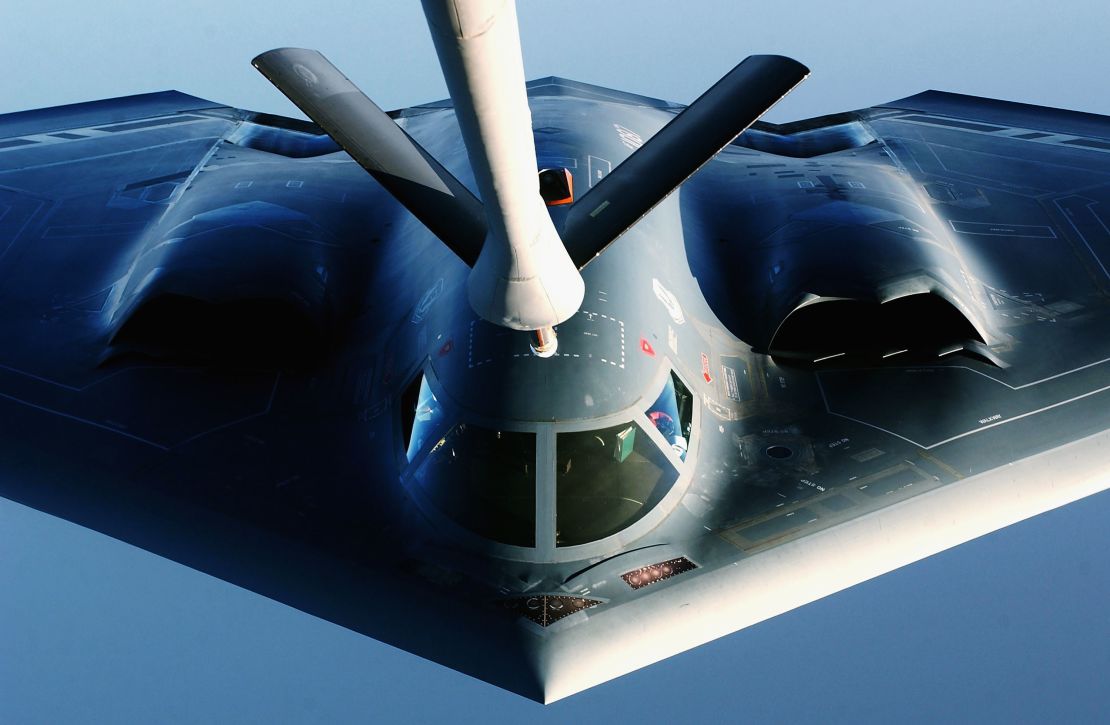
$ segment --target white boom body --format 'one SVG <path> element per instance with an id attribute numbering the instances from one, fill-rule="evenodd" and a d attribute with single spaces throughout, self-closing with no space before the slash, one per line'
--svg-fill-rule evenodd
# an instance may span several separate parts
<path id="1" fill-rule="evenodd" d="M 578 311 L 584 296 L 584 282 L 563 245 L 539 193 L 538 167 L 526 91 L 515 5 L 512 0 L 423 0 L 423 7 L 445 77 L 486 214 L 489 233 L 468 281 L 468 300 L 478 315 L 491 322 L 517 330 L 542 330 L 562 322 Z"/>

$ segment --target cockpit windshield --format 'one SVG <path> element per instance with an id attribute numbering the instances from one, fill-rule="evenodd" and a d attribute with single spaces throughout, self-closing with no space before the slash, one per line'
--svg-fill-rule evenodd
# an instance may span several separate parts
<path id="1" fill-rule="evenodd" d="M 484 538 L 511 546 L 536 547 L 537 500 L 544 501 L 554 487 L 555 547 L 583 545 L 616 534 L 640 520 L 664 498 L 678 479 L 690 447 L 693 399 L 688 388 L 672 372 L 654 403 L 641 415 L 619 425 L 587 431 L 555 431 L 555 436 L 485 427 L 463 419 L 451 408 L 440 404 L 425 378 L 420 381 L 418 394 L 408 400 L 411 425 L 407 442 L 413 492 L 455 523 Z"/>
<path id="2" fill-rule="evenodd" d="M 411 462 L 422 449 L 432 436 L 438 433 L 443 426 L 444 420 L 443 410 L 428 384 L 427 379 L 422 377 L 412 422 L 412 428 L 409 435 L 407 451 L 407 459 Z"/>
<path id="3" fill-rule="evenodd" d="M 589 543 L 620 531 L 641 518 L 659 502 L 677 479 L 678 473 L 665 454 L 634 421 L 606 429 L 558 434 L 556 442 L 556 546 L 568 546 Z"/>
<path id="4" fill-rule="evenodd" d="M 422 493 L 443 513 L 460 525 L 485 538 L 509 545 L 528 547 L 535 546 L 535 486 L 536 436 L 532 433 L 492 430 L 467 423 L 458 423 L 436 442 L 416 471 L 414 478 Z"/>

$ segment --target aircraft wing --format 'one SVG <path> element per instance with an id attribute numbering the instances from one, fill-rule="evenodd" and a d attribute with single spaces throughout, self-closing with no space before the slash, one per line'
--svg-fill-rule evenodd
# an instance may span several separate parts
<path id="1" fill-rule="evenodd" d="M 198 164 L 232 125 L 232 120 L 219 114 L 219 105 L 178 93 L 169 92 L 12 114 L 0 118 L 0 208 L 5 209 L 0 221 L 4 267 L 4 296 L 18 299 L 27 296 L 41 274 L 65 273 L 75 277 L 67 287 L 72 298 L 58 301 L 65 304 L 103 291 L 92 264 L 105 241 L 132 243 L 167 207 Z M 37 270 L 23 277 L 22 270 Z"/>
<path id="2" fill-rule="evenodd" d="M 479 321 L 465 303 L 467 267 L 318 129 L 170 93 L 0 116 L 0 495 L 91 528 L 534 699 L 558 699 L 1110 485 L 1105 451 L 1110 443 L 1110 123 L 1104 118 L 932 92 L 854 113 L 783 126 L 757 123 L 587 266 L 585 311 L 560 327 L 560 358 L 533 361 L 526 342 Z M 467 531 L 489 511 L 425 486 L 425 460 L 466 458 L 462 435 L 497 428 L 504 397 L 522 392 L 537 412 L 515 432 L 535 435 L 555 483 L 588 459 L 559 457 L 556 440 L 610 441 L 603 464 L 650 471 L 642 445 L 675 480 L 629 528 L 585 544 L 561 546 L 570 526 L 538 484 L 533 510 L 550 547 L 507 546 Z M 540 165 L 570 169 L 580 190 L 608 173 L 675 113 L 672 104 L 548 78 L 530 86 Z M 469 179 L 449 104 L 431 104 L 394 114 L 406 132 L 464 183 Z M 671 449 L 647 413 L 667 381 L 686 390 L 693 414 L 688 453 Z M 919 349 L 897 349 L 941 308 L 953 334 Z M 413 446 L 414 417 L 441 415 L 465 421 Z M 878 343 L 839 318 L 896 323 Z M 583 409 L 623 400 L 595 437 Z M 598 133 L 576 131 L 570 119 L 596 120 Z M 561 378 L 589 393 L 556 395 Z M 475 494 L 501 512 L 495 487 Z M 439 396 L 436 409 L 423 396 L 422 380 Z M 899 304 L 933 294 L 924 309 Z M 819 334 L 837 319 L 844 335 Z M 824 349 L 842 339 L 860 349 Z"/>
<path id="3" fill-rule="evenodd" d="M 483 619 L 501 620 L 497 608 L 473 621 L 444 619 L 443 598 L 422 589 L 408 545 L 375 544 L 385 568 L 366 559 L 365 543 L 387 529 L 392 500 L 381 451 L 392 450 L 389 398 L 417 341 L 408 322 L 427 289 L 442 291 L 444 271 L 465 268 L 440 244 L 381 250 L 381 239 L 390 227 L 411 240 L 432 237 L 323 133 L 311 124 L 234 109 L 173 91 L 0 116 L 0 453 L 0 496 L 59 516 L 387 641 L 470 671 L 474 650 L 490 651 L 500 639 Z M 327 339 L 337 325 L 357 333 L 364 347 L 330 360 Z M 333 370 L 320 390 L 306 377 L 290 388 L 288 370 L 309 364 Z M 489 680 L 516 682 L 508 653 L 475 671 Z M 291 429 L 278 422 L 288 391 L 311 412 Z M 346 525 L 321 524 L 339 502 L 352 513 Z M 222 472 L 198 477 L 190 462 L 198 457 Z M 382 324 L 374 308 L 384 301 L 393 309 Z M 414 628 L 401 623 L 422 610 L 425 623 Z M 399 363 L 381 359 L 387 341 Z M 535 691 L 535 681 L 523 680 L 514 689 Z M 271 459 L 277 448 L 288 454 L 281 463 Z"/>

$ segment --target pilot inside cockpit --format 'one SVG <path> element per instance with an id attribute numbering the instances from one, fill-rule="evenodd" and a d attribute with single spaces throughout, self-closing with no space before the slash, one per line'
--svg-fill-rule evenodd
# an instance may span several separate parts
<path id="1" fill-rule="evenodd" d="M 688 450 L 688 442 L 690 422 L 690 407 L 691 403 L 689 391 L 679 382 L 680 388 L 676 389 L 676 380 L 673 375 L 668 378 L 659 397 L 647 412 L 647 417 L 664 437 L 681 460 L 685 460 Z"/>

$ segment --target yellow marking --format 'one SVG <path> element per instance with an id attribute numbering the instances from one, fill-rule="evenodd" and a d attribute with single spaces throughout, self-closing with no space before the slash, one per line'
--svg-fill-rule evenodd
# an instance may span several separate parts
<path id="1" fill-rule="evenodd" d="M 597 207 L 590 213 L 590 217 L 593 218 L 595 217 L 603 211 L 610 205 L 610 201 L 605 201 Z"/>
<path id="2" fill-rule="evenodd" d="M 964 478 L 964 475 L 929 451 L 921 450 L 916 452 L 920 457 L 929 461 L 951 475 L 958 480 Z"/>

